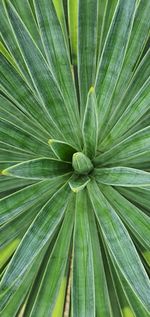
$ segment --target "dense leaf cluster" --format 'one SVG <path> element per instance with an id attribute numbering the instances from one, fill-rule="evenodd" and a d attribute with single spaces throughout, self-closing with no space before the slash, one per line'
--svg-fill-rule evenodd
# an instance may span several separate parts
<path id="1" fill-rule="evenodd" d="M 150 29 L 150 0 L 91 0 L 0 0 L 0 25 L 1 31 L 0 54 L 0 182 L 0 308 L 2 317 L 22 316 L 29 317 L 148 317 L 150 309 L 150 285 L 148 276 L 150 260 L 150 70 L 150 50 L 147 45 Z"/>

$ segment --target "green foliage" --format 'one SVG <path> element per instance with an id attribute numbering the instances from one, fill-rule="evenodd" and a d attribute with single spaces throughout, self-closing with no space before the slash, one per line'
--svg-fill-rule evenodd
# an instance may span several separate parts
<path id="1" fill-rule="evenodd" d="M 0 47 L 0 317 L 148 317 L 150 310 L 150 285 L 149 281 L 150 265 L 150 81 L 150 50 L 148 46 L 150 30 L 150 0 L 24 0 L 0 0 L 0 26 L 1 30 Z"/>

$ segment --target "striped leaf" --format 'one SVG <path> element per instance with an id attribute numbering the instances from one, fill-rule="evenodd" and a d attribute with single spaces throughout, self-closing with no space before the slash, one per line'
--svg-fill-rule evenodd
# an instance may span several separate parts
<path id="1" fill-rule="evenodd" d="M 73 247 L 73 276 L 72 299 L 72 316 L 75 317 L 85 316 L 88 317 L 94 317 L 95 315 L 94 277 L 94 271 L 92 255 L 92 249 L 90 233 L 88 217 L 87 212 L 87 200 L 86 191 L 84 190 L 77 193 L 76 198 L 76 202 L 75 213 L 76 211 L 75 224 L 74 238 Z M 77 268 L 80 267 L 80 270 Z"/>
<path id="2" fill-rule="evenodd" d="M 109 202 L 115 209 L 124 222 L 129 228 L 135 236 L 136 238 L 145 248 L 149 248 L 150 242 L 150 220 L 148 216 L 146 215 L 139 209 L 121 195 L 114 189 L 111 187 L 106 186 L 108 187 L 101 186 L 101 191 L 102 191 Z M 136 222 L 136 227 L 135 225 Z"/>
<path id="3" fill-rule="evenodd" d="M 72 158 L 73 154 L 77 151 L 75 149 L 68 144 L 64 142 L 57 140 L 53 139 L 49 139 L 48 143 L 53 152 L 56 156 L 59 159 L 63 161 L 72 162 Z"/>
<path id="4" fill-rule="evenodd" d="M 77 65 L 77 43 L 78 21 L 78 1 L 80 0 L 67 0 L 68 12 L 68 19 L 69 33 L 71 49 L 72 64 L 75 65 Z"/>
<path id="5" fill-rule="evenodd" d="M 102 234 L 110 254 L 111 255 L 116 266 L 119 269 L 127 283 L 132 289 L 137 298 L 143 306 L 147 309 L 147 314 L 150 308 L 150 294 L 149 281 L 148 277 L 140 260 L 130 237 L 128 233 L 123 224 L 114 210 L 105 198 L 97 186 L 96 182 L 90 182 L 88 185 L 88 190 L 91 201 L 102 232 Z M 118 251 L 120 256 L 118 258 Z"/>
<path id="6" fill-rule="evenodd" d="M 150 58 L 149 39 L 150 21 L 149 16 L 150 0 L 38 0 L 0 0 L 0 189 L 0 316 L 7 317 L 148 317 L 150 309 L 150 286 L 148 276 L 150 272 L 150 220 L 150 109 L 149 104 L 150 92 Z"/>
<path id="7" fill-rule="evenodd" d="M 68 186 L 64 186 L 58 191 L 54 195 L 42 209 L 35 219 L 35 220 L 29 228 L 20 245 L 10 263 L 3 277 L 1 284 L 1 300 L 0 309 L 2 310 L 23 282 L 26 274 L 39 253 L 45 245 L 52 237 L 58 225 L 61 221 L 63 217 L 68 201 L 68 194 L 69 190 Z M 42 218 L 44 213 L 44 219 Z"/>
<path id="8" fill-rule="evenodd" d="M 12 194 L 7 196 L 0 200 L 0 223 L 2 224 L 6 222 L 8 222 L 15 218 L 19 215 L 25 212 L 29 209 L 31 209 L 34 204 L 36 203 L 40 203 L 41 198 L 41 194 L 44 199 L 44 196 L 48 194 L 50 196 L 55 193 L 56 189 L 57 191 L 62 184 L 66 181 L 68 176 L 63 175 L 54 179 L 45 180 L 29 186 L 20 190 L 17 191 Z M 9 184 L 9 176 L 8 178 L 8 182 L 6 182 L 6 188 L 11 189 L 10 185 Z M 23 186 L 31 184 L 25 183 L 25 182 L 24 178 L 23 181 L 19 187 Z M 19 183 L 20 179 L 14 180 L 18 183 Z M 13 185 L 11 181 L 12 187 Z M 20 208 L 17 207 L 20 206 Z"/>
<path id="9" fill-rule="evenodd" d="M 150 22 L 150 21 L 149 17 L 147 13 L 149 12 L 150 8 L 150 4 L 149 0 L 139 0 L 139 4 L 136 9 L 133 26 L 125 58 L 123 67 L 120 76 L 115 92 L 113 100 L 113 104 L 117 105 L 123 93 L 126 89 L 133 75 L 133 71 L 136 63 L 144 48 L 147 40 L 149 36 Z"/>
<path id="10" fill-rule="evenodd" d="M 143 160 L 145 156 L 150 154 L 150 126 L 149 126 L 144 129 L 140 130 L 134 134 L 129 137 L 124 139 L 124 140 L 109 150 L 104 152 L 104 153 L 99 155 L 94 159 L 94 163 L 97 165 L 106 165 L 111 164 L 111 166 L 122 165 L 130 166 L 130 162 L 136 162 L 137 159 L 142 161 L 140 162 L 143 163 Z"/>
<path id="11" fill-rule="evenodd" d="M 74 140 L 75 145 L 79 146 L 79 142 L 75 139 L 79 132 L 79 128 L 77 124 L 75 124 L 76 120 L 74 112 L 70 104 L 66 104 L 59 89 L 56 81 L 54 76 L 50 70 L 46 62 L 38 48 L 35 44 L 32 38 L 26 29 L 22 21 L 18 15 L 16 11 L 9 1 L 7 1 L 7 12 L 9 16 L 12 26 L 20 46 L 22 55 L 24 57 L 30 73 L 33 83 L 41 101 L 45 106 L 47 108 L 52 126 L 57 127 L 57 129 L 61 130 L 63 129 L 65 136 L 72 145 L 72 140 Z M 61 116 L 61 121 L 54 122 L 56 121 L 53 119 L 59 115 Z M 52 103 L 53 107 L 48 106 Z M 71 124 L 73 119 L 74 125 Z M 51 89 L 48 89 L 50 85 Z M 76 132 L 73 132 L 75 128 Z"/>
<path id="12" fill-rule="evenodd" d="M 81 115 L 83 119 L 86 102 L 88 92 L 91 86 L 93 86 L 95 81 L 96 65 L 96 59 L 97 37 L 97 14 L 98 0 L 89 1 L 91 0 L 83 1 L 79 0 L 78 3 L 78 60 L 78 65 L 79 87 L 80 96 L 81 110 Z"/>
<path id="13" fill-rule="evenodd" d="M 56 315 L 55 311 L 60 312 L 59 316 L 62 317 L 62 313 L 64 304 L 65 294 L 66 288 L 67 276 L 66 272 L 69 252 L 71 237 L 72 231 L 72 227 L 71 220 L 74 215 L 73 214 L 74 200 L 68 204 L 68 207 L 66 211 L 64 220 L 55 244 L 46 267 L 43 278 L 39 287 L 39 290 L 35 300 L 34 307 L 31 312 L 30 316 L 34 317 L 34 316 L 38 317 L 42 316 L 47 315 L 54 317 L 59 315 Z M 61 295 L 62 298 L 60 302 L 59 298 L 59 292 L 62 287 L 63 282 L 63 291 Z M 51 281 L 50 284 L 46 282 L 47 280 Z M 66 237 L 65 242 L 64 241 L 64 236 Z M 71 212 L 70 210 L 71 207 Z M 58 305 L 57 303 L 58 300 Z"/>
<path id="14" fill-rule="evenodd" d="M 95 92 L 94 87 L 91 87 L 89 92 L 88 94 L 86 107 L 83 120 L 83 125 L 82 129 L 83 133 L 84 149 L 85 154 L 89 157 L 92 158 L 95 156 L 97 148 L 98 132 L 98 121 L 97 108 L 97 104 Z"/>
<path id="15" fill-rule="evenodd" d="M 109 121 L 106 123 L 105 132 L 103 138 L 105 139 L 108 134 L 109 131 L 111 130 L 128 106 L 132 101 L 138 93 L 141 88 L 148 79 L 149 79 L 150 69 L 149 61 L 150 57 L 150 50 L 148 50 L 147 54 L 144 56 L 135 73 L 130 82 L 128 86 L 124 91 L 120 98 L 118 103 L 112 104 L 111 116 Z M 105 140 L 101 143 L 100 148 L 101 148 L 105 146 L 105 150 L 106 148 Z"/>
<path id="16" fill-rule="evenodd" d="M 113 140 L 118 141 L 118 140 L 122 140 L 125 133 L 127 131 L 141 119 L 144 114 L 148 111 L 149 111 L 150 87 L 150 77 L 144 84 L 139 91 L 135 97 L 128 106 L 111 131 L 107 136 L 102 145 L 103 146 L 107 145 L 108 140 L 112 139 L 113 144 Z"/>
<path id="17" fill-rule="evenodd" d="M 97 182 L 109 185 L 120 186 L 131 187 L 135 187 L 150 186 L 150 173 L 140 170 L 131 168 L 123 167 L 114 167 L 112 168 L 97 168 L 94 170 L 94 174 L 97 181 Z"/>
<path id="18" fill-rule="evenodd" d="M 63 162 L 53 159 L 39 158 L 41 159 L 36 159 L 20 163 L 4 170 L 2 172 L 3 175 L 14 176 L 16 177 L 27 178 L 35 179 L 54 178 L 57 176 L 63 175 L 67 173 L 71 172 L 71 165 L 67 163 Z"/>
<path id="19" fill-rule="evenodd" d="M 64 36 L 54 6 L 53 1 L 49 0 L 43 0 L 45 1 L 39 0 L 41 1 L 34 1 L 35 5 L 38 23 L 39 23 L 39 28 L 45 51 L 46 56 L 53 74 L 56 79 L 58 83 L 68 108 L 68 116 L 72 111 L 73 108 L 77 118 L 78 118 L 78 111 L 76 95 L 74 82 L 71 70 L 71 66 L 69 53 L 68 48 L 66 45 Z M 74 125 L 75 123 L 75 116 L 74 118 Z M 51 32 L 48 31 L 51 29 Z M 46 9 L 49 8 L 49 10 Z M 57 42 L 56 40 L 57 37 Z"/>
<path id="20" fill-rule="evenodd" d="M 99 65 L 97 72 L 96 85 L 96 90 L 97 98 L 99 113 L 99 132 L 100 142 L 102 136 L 103 128 L 106 123 L 107 122 L 111 107 L 111 101 L 122 67 L 124 59 L 131 30 L 133 22 L 134 15 L 135 9 L 135 1 L 126 0 L 128 1 L 119 0 L 116 9 L 115 14 L 112 21 L 102 53 Z"/>
<path id="21" fill-rule="evenodd" d="M 18 313 L 18 309 L 21 307 L 25 300 L 27 295 L 30 290 L 30 285 L 35 282 L 36 276 L 39 272 L 40 267 L 42 263 L 46 252 L 48 247 L 48 243 L 42 250 L 29 270 L 26 274 L 24 281 L 14 294 L 8 304 L 8 305 L 5 306 L 2 313 L 4 317 L 11 316 L 13 316 Z"/>
<path id="22" fill-rule="evenodd" d="M 93 209 L 92 208 L 91 203 L 92 202 L 88 201 L 88 213 L 90 230 L 92 246 L 93 258 L 94 274 L 95 294 L 95 302 L 96 316 L 98 316 L 103 313 L 103 317 L 112 317 L 112 312 L 109 295 L 108 290 L 108 286 L 106 278 L 107 273 L 105 276 L 104 264 L 101 249 L 95 218 Z M 109 288 L 110 290 L 110 286 L 109 284 Z"/>

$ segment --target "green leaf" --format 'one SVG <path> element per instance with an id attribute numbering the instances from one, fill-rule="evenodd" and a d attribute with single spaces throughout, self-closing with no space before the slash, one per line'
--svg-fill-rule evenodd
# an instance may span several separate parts
<path id="1" fill-rule="evenodd" d="M 2 96 L 0 96 L 0 117 L 10 122 L 26 131 L 41 141 L 42 141 L 45 143 L 47 143 L 47 139 L 49 138 L 49 133 L 47 132 L 43 129 L 41 127 L 37 122 L 36 123 L 32 117 L 32 120 L 30 116 L 30 118 L 19 109 L 11 102 L 6 97 Z"/>
<path id="2" fill-rule="evenodd" d="M 37 182 L 36 180 L 26 179 L 21 179 L 5 176 L 3 176 L 0 172 L 0 194 L 1 192 L 0 198 L 8 195 L 12 192 L 10 191 L 14 192 L 20 188 L 24 187 L 28 185 L 33 184 Z"/>
<path id="3" fill-rule="evenodd" d="M 80 128 L 77 122 L 76 117 L 71 105 L 65 102 L 54 76 L 50 70 L 46 62 L 38 48 L 35 44 L 32 38 L 28 32 L 13 6 L 11 5 L 10 1 L 6 1 L 7 12 L 12 26 L 15 34 L 17 38 L 21 52 L 25 60 L 32 79 L 34 85 L 38 95 L 41 101 L 45 106 L 48 112 L 50 121 L 53 127 L 61 133 L 63 130 L 63 135 L 67 141 L 76 146 L 80 148 L 79 133 Z M 54 119 L 60 115 L 61 120 L 57 121 Z M 48 88 L 51 87 L 51 89 Z"/>
<path id="4" fill-rule="evenodd" d="M 25 1 L 21 3 L 20 0 L 11 0 L 11 2 L 15 8 L 22 20 L 26 26 L 28 30 L 33 38 L 33 39 L 43 54 L 44 54 L 44 51 L 40 35 L 35 19 L 28 1 Z"/>
<path id="5" fill-rule="evenodd" d="M 71 164 L 59 161 L 55 159 L 41 158 L 37 159 L 35 159 L 28 161 L 20 163 L 4 170 L 2 172 L 3 175 L 13 176 L 17 177 L 26 178 L 36 179 L 51 178 L 49 179 L 54 178 L 57 176 L 63 175 L 67 173 L 71 172 L 72 169 Z"/>
<path id="6" fill-rule="evenodd" d="M 30 292 L 28 295 L 25 309 L 25 313 L 24 313 L 26 317 L 29 317 L 31 312 L 33 308 L 33 305 L 38 294 L 38 291 L 42 281 L 47 265 L 52 252 L 54 246 L 58 236 L 61 227 L 61 223 L 57 228 L 55 233 L 51 241 L 49 242 L 49 240 L 44 248 L 47 246 L 47 249 L 43 259 L 42 264 L 38 273 L 34 281 L 31 286 L 30 291 Z"/>
<path id="7" fill-rule="evenodd" d="M 33 284 L 37 274 L 39 273 L 39 269 L 40 267 L 46 252 L 47 252 L 48 246 L 48 242 L 37 257 L 30 269 L 26 274 L 25 277 L 24 281 L 14 294 L 9 302 L 2 311 L 3 317 L 14 316 L 18 313 L 18 309 L 20 308 L 21 304 L 23 304 L 25 300 L 29 296 L 30 292 L 29 292 L 32 285 Z"/>
<path id="8" fill-rule="evenodd" d="M 31 155 L 32 154 L 33 155 L 38 154 L 38 156 L 46 156 L 50 157 L 51 152 L 48 146 L 48 144 L 46 144 L 39 140 L 35 137 L 20 127 L 15 126 L 14 124 L 6 120 L 0 118 L 0 141 L 9 145 L 9 144 L 22 151 L 24 151 Z"/>
<path id="9" fill-rule="evenodd" d="M 115 286 L 116 292 L 118 299 L 121 312 L 121 317 L 124 316 L 122 317 L 127 316 L 123 314 L 129 312 L 131 316 L 136 317 L 134 316 L 139 317 L 144 316 L 142 317 L 147 317 L 147 312 L 141 304 L 137 299 L 131 288 L 129 288 L 129 286 L 121 274 L 119 270 L 115 267 L 115 263 L 114 262 L 110 256 L 108 256 L 108 252 L 106 250 L 110 269 L 113 280 L 113 282 Z"/>
<path id="10" fill-rule="evenodd" d="M 111 116 L 109 121 L 106 124 L 104 136 L 107 140 L 107 135 L 119 119 L 128 106 L 132 101 L 138 94 L 140 89 L 144 86 L 145 82 L 148 80 L 150 72 L 150 65 L 149 61 L 150 57 L 150 49 L 145 56 L 143 58 L 137 69 L 128 86 L 123 92 L 117 105 L 116 102 L 114 105 L 112 104 Z M 101 149 L 103 144 L 106 150 L 107 146 L 106 144 L 105 146 L 105 139 L 101 144 Z M 112 144 L 109 143 L 109 146 L 113 145 Z"/>
<path id="11" fill-rule="evenodd" d="M 98 13 L 97 30 L 97 64 L 99 64 L 99 59 L 101 55 L 101 52 L 103 47 L 102 45 L 103 31 L 105 19 L 105 15 L 106 11 L 107 1 L 105 0 L 106 1 L 100 0 L 98 0 L 98 8 L 97 15 Z"/>
<path id="12" fill-rule="evenodd" d="M 101 17 L 101 23 L 98 27 L 98 30 L 96 30 L 100 33 L 100 37 L 98 43 L 99 43 L 98 60 L 98 62 L 101 56 L 101 52 L 105 44 L 105 39 L 106 41 L 107 34 L 109 30 L 112 19 L 116 8 L 117 2 L 119 0 L 99 0 L 99 20 Z"/>
<path id="13" fill-rule="evenodd" d="M 31 79 L 27 70 L 26 67 L 25 63 L 21 54 L 18 48 L 18 44 L 13 32 L 13 31 L 8 20 L 8 18 L 5 10 L 3 1 L 0 1 L 0 12 L 1 30 L 1 34 L 2 40 L 4 43 L 6 47 L 6 50 L 8 50 L 8 53 L 11 53 L 11 61 L 14 66 L 14 62 L 15 63 L 15 67 L 18 73 L 22 75 L 21 76 L 25 77 L 27 82 L 32 86 L 32 84 Z M 3 54 L 4 52 L 4 56 L 6 56 L 6 52 L 2 51 Z"/>
<path id="14" fill-rule="evenodd" d="M 59 191 L 57 191 L 44 207 L 41 210 L 29 228 L 21 242 L 17 251 L 11 261 L 5 273 L 1 282 L 1 303 L 0 308 L 3 309 L 16 291 L 23 282 L 26 274 L 28 272 L 37 256 L 48 241 L 52 238 L 57 227 L 60 223 L 62 219 L 68 203 L 70 189 L 69 189 L 68 185 L 64 185 Z"/>
<path id="15" fill-rule="evenodd" d="M 129 304 L 126 297 L 124 293 L 124 291 L 120 282 L 116 271 L 115 270 L 115 266 L 113 266 L 112 258 L 109 256 L 108 251 L 104 242 L 103 240 L 103 254 L 105 270 L 107 273 L 107 279 L 109 287 L 109 291 L 112 305 L 113 316 L 123 317 L 122 312 L 122 307 L 126 306 L 130 305 Z M 101 235 L 101 231 L 99 227 L 100 236 Z"/>
<path id="16" fill-rule="evenodd" d="M 88 92 L 91 86 L 93 86 L 95 81 L 96 63 L 97 36 L 97 20 L 98 16 L 97 14 L 98 4 L 97 0 L 92 1 L 88 0 L 89 1 L 78 1 L 78 65 L 79 87 L 80 96 L 81 110 L 81 117 L 83 118 L 86 102 Z"/>
<path id="17" fill-rule="evenodd" d="M 103 147 L 107 145 L 107 147 L 111 138 L 111 144 L 114 143 L 121 141 L 124 137 L 125 132 L 126 132 L 141 119 L 144 114 L 150 109 L 149 101 L 150 97 L 150 79 L 148 79 L 144 84 L 130 103 L 122 115 L 116 123 L 110 132 L 107 136 L 102 145 Z"/>
<path id="18" fill-rule="evenodd" d="M 38 2 L 34 0 L 36 11 L 37 19 L 39 24 L 39 28 L 45 51 L 46 56 L 53 74 L 57 81 L 61 90 L 62 94 L 68 109 L 68 115 L 72 113 L 72 108 L 76 114 L 76 119 L 77 117 L 79 121 L 79 115 L 76 95 L 74 79 L 73 79 L 71 67 L 69 51 L 67 46 L 65 40 L 55 9 L 54 5 L 52 0 L 39 0 Z M 71 117 L 74 119 L 74 126 L 75 124 L 75 117 Z M 60 6 L 60 0 L 59 3 Z M 46 9 L 49 8 L 49 10 Z M 51 32 L 48 31 L 51 30 Z"/>
<path id="19" fill-rule="evenodd" d="M 129 228 L 136 238 L 146 249 L 149 248 L 150 244 L 150 220 L 148 216 L 146 215 L 139 209 L 129 201 L 126 199 L 114 189 L 112 187 L 106 186 L 106 187 L 102 185 L 100 188 L 103 193 L 109 202 L 115 209 L 124 222 Z"/>
<path id="20" fill-rule="evenodd" d="M 68 205 L 62 225 L 58 236 L 51 254 L 39 288 L 37 296 L 35 300 L 34 307 L 30 315 L 30 316 L 34 317 L 49 316 L 55 317 L 59 316 L 62 317 L 65 295 L 67 279 L 66 271 L 69 253 L 69 247 L 70 249 L 72 231 L 73 227 L 73 223 L 72 219 L 74 216 L 73 208 L 74 210 L 74 198 Z M 56 314 L 56 312 L 60 312 L 60 314 Z M 47 283 L 48 280 L 51 283 Z"/>
<path id="21" fill-rule="evenodd" d="M 7 261 L 13 253 L 18 245 L 20 241 L 20 239 L 16 239 L 14 240 L 7 245 L 7 247 L 3 248 L 5 249 L 0 250 L 0 270 L 3 266 Z"/>
<path id="22" fill-rule="evenodd" d="M 72 191 L 75 193 L 79 192 L 79 191 L 84 189 L 90 181 L 90 178 L 87 176 L 80 176 L 76 174 L 73 174 L 69 182 L 69 185 Z"/>
<path id="23" fill-rule="evenodd" d="M 62 135 L 51 122 L 48 111 L 37 95 L 35 95 L 31 89 L 22 78 L 10 63 L 0 54 L 0 84 L 2 90 L 5 94 L 15 105 L 17 107 L 24 113 L 33 121 L 36 122 L 37 127 L 41 130 L 42 125 L 42 130 L 46 130 L 49 136 L 50 137 L 54 137 L 59 139 Z M 39 127 L 40 124 L 40 129 Z"/>
<path id="24" fill-rule="evenodd" d="M 33 207 L 35 203 L 40 203 L 41 199 L 41 195 L 43 199 L 48 192 L 49 197 L 54 194 L 63 183 L 67 181 L 68 175 L 64 176 L 64 175 L 54 179 L 46 180 L 37 183 L 29 186 L 1 199 L 0 202 L 0 224 L 2 224 L 6 222 L 8 222 L 15 218 L 19 215 L 22 214 Z M 16 179 L 17 183 L 19 183 L 20 179 Z M 7 187 L 7 182 L 6 185 Z"/>
<path id="25" fill-rule="evenodd" d="M 15 62 L 12 56 L 8 51 L 5 46 L 2 42 L 1 40 L 0 43 L 0 51 L 5 57 L 9 62 L 9 63 L 13 65 L 14 69 L 15 67 L 17 71 L 17 67 Z"/>
<path id="26" fill-rule="evenodd" d="M 97 73 L 96 84 L 96 88 L 97 100 L 99 112 L 99 142 L 102 137 L 103 129 L 108 119 L 110 113 L 111 105 L 111 100 L 121 71 L 130 35 L 133 22 L 136 1 L 132 1 L 128 0 L 126 2 L 123 0 L 119 0 L 115 12 L 107 37 L 103 50 L 100 61 Z"/>
<path id="27" fill-rule="evenodd" d="M 64 305 L 65 295 L 66 290 L 66 286 L 67 280 L 66 282 L 66 278 L 65 276 L 62 280 L 59 291 L 56 301 L 56 303 L 53 310 L 52 317 L 63 316 Z"/>
<path id="28" fill-rule="evenodd" d="M 9 160 L 11 157 L 11 163 L 16 164 L 22 161 L 24 161 L 32 159 L 33 157 L 36 158 L 36 156 L 34 155 L 23 152 L 24 153 L 15 151 L 17 149 L 14 149 L 14 151 L 8 150 L 1 148 L 0 151 L 1 149 L 0 156 L 0 164 L 5 162 L 7 163 L 8 161 L 8 167 L 12 165 L 9 165 Z"/>
<path id="29" fill-rule="evenodd" d="M 89 220 L 90 234 L 92 245 L 93 260 L 94 272 L 95 293 L 95 302 L 96 316 L 100 316 L 103 312 L 103 317 L 112 317 L 112 313 L 111 308 L 109 295 L 108 290 L 108 286 L 110 289 L 110 283 L 109 285 L 107 284 L 105 272 L 104 267 L 105 263 L 103 263 L 103 261 L 101 249 L 98 234 L 98 232 L 95 219 L 94 214 L 93 208 L 92 208 L 90 200 L 88 202 L 88 214 Z"/>
<path id="30" fill-rule="evenodd" d="M 93 259 L 92 252 L 92 248 L 87 210 L 87 200 L 86 191 L 84 190 L 77 193 L 76 198 L 76 205 L 75 209 L 76 213 L 75 224 L 74 238 L 73 247 L 73 275 L 72 298 L 72 316 L 75 317 L 95 317 L 95 299 L 94 274 Z"/>
<path id="31" fill-rule="evenodd" d="M 126 138 L 121 142 L 102 154 L 98 155 L 94 160 L 95 165 L 99 165 L 103 166 L 106 165 L 111 164 L 111 166 L 122 165 L 130 166 L 130 162 L 134 164 L 135 161 L 136 163 L 136 159 L 139 159 L 142 163 L 144 159 L 144 156 L 150 153 L 150 126 L 149 126 L 145 128 L 141 130 L 140 130 L 127 138 Z"/>
<path id="32" fill-rule="evenodd" d="M 146 308 L 142 305 L 141 306 L 141 302 L 136 296 L 136 295 L 133 290 L 132 285 L 129 285 L 125 279 L 123 275 L 118 268 L 116 268 L 116 272 L 118 276 L 119 280 L 127 298 L 128 302 L 129 303 L 131 308 L 132 308 L 132 312 L 134 312 L 134 317 L 139 317 L 143 316 L 144 317 L 148 317 L 148 312 Z M 115 268 L 115 263 L 113 263 L 114 265 Z"/>
<path id="33" fill-rule="evenodd" d="M 0 0 L 0 7 L 0 206 L 0 282 L 0 316 L 5 317 L 11 316 L 42 317 L 126 317 L 148 317 L 150 309 L 149 265 L 150 227 L 150 109 L 149 104 L 150 64 L 149 33 L 150 23 L 148 13 L 150 9 L 149 0 L 38 0 L 26 0 L 22 3 L 18 0 Z"/>
<path id="34" fill-rule="evenodd" d="M 144 209 L 145 209 L 150 212 L 150 208 L 149 199 L 150 195 L 149 191 L 146 190 L 141 188 L 128 188 L 118 187 L 119 192 L 123 195 L 129 200 L 133 201 L 133 203 L 137 204 Z"/>
<path id="35" fill-rule="evenodd" d="M 134 187 L 150 186 L 150 173 L 141 170 L 125 167 L 114 167 L 110 168 L 95 168 L 94 172 L 95 178 L 96 179 L 98 183 L 102 183 L 104 184 L 117 186 Z"/>
<path id="36" fill-rule="evenodd" d="M 58 159 L 63 160 L 61 161 L 72 162 L 72 158 L 73 154 L 77 151 L 75 149 L 68 144 L 64 142 L 57 140 L 53 139 L 49 139 L 48 143 L 50 146 L 52 150 Z"/>
<path id="37" fill-rule="evenodd" d="M 150 251 L 147 251 L 143 252 L 143 255 L 146 260 L 149 266 L 150 264 Z"/>
<path id="38" fill-rule="evenodd" d="M 139 122 L 138 122 L 127 131 L 124 136 L 126 138 L 131 135 L 135 133 L 136 132 L 140 131 L 140 130 L 145 128 L 149 126 L 150 118 L 150 111 L 146 112 L 142 118 L 141 118 Z"/>
<path id="39" fill-rule="evenodd" d="M 67 29 L 65 15 L 64 9 L 64 5 L 63 0 L 53 0 L 53 2 L 57 15 L 63 31 L 65 38 L 67 46 L 68 44 L 68 38 Z"/>
<path id="40" fill-rule="evenodd" d="M 5 253 L 5 248 L 7 248 L 7 245 L 11 243 L 14 239 L 21 239 L 38 213 L 39 213 L 41 209 L 50 198 L 54 192 L 53 188 L 49 188 L 48 185 L 50 186 L 52 184 L 47 184 L 47 186 L 41 198 L 41 192 L 43 192 L 43 190 L 39 191 L 40 195 L 35 200 L 34 194 L 33 192 L 34 205 L 31 201 L 31 197 L 29 202 L 26 201 L 25 205 L 20 206 L 21 211 L 16 217 L 11 220 L 11 215 L 7 223 L 6 223 L 0 227 L 0 240 L 1 242 L 0 247 Z M 57 186 L 58 189 L 61 186 Z M 32 212 L 31 214 L 31 210 L 32 208 Z M 30 189 L 32 189 L 31 186 Z"/>
<path id="41" fill-rule="evenodd" d="M 72 63 L 73 65 L 77 65 L 77 45 L 78 21 L 78 0 L 67 0 L 68 10 L 68 19 L 69 33 L 71 49 Z"/>
<path id="42" fill-rule="evenodd" d="M 107 246 L 109 252 L 115 264 L 117 269 L 119 269 L 122 275 L 140 302 L 145 308 L 148 312 L 150 308 L 150 295 L 149 280 L 147 275 L 142 264 L 130 237 L 128 233 L 123 224 L 114 210 L 103 195 L 99 189 L 97 184 L 93 181 L 88 184 L 88 190 L 91 201 L 96 215 L 102 232 L 103 237 Z"/>
<path id="43" fill-rule="evenodd" d="M 83 125 L 82 129 L 83 133 L 84 151 L 84 152 L 88 157 L 92 158 L 95 156 L 97 148 L 98 130 L 98 124 L 97 107 L 97 103 L 96 98 L 95 91 L 94 87 L 91 87 L 89 92 L 88 94 L 86 107 L 83 120 Z"/>
<path id="44" fill-rule="evenodd" d="M 118 104 L 132 77 L 134 73 L 134 67 L 136 63 L 139 56 L 144 48 L 146 42 L 149 36 L 150 24 L 150 20 L 148 14 L 147 14 L 150 10 L 150 1 L 148 0 L 140 0 L 139 5 L 136 10 L 134 20 L 133 26 L 125 58 L 123 67 L 120 76 L 113 99 L 113 104 L 116 105 Z"/>

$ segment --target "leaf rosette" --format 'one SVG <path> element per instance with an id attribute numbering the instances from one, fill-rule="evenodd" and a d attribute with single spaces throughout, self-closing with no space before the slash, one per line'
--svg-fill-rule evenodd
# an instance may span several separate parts
<path id="1" fill-rule="evenodd" d="M 150 51 L 148 45 L 150 25 L 150 0 L 87 1 L 27 0 L 1 0 L 0 5 L 0 24 L 1 28 L 0 57 L 0 149 L 0 191 L 0 265 L 1 273 L 0 296 L 0 306 L 2 317 L 24 316 L 29 317 L 148 317 L 150 309 L 150 286 L 149 282 L 150 246 L 150 125 Z"/>

